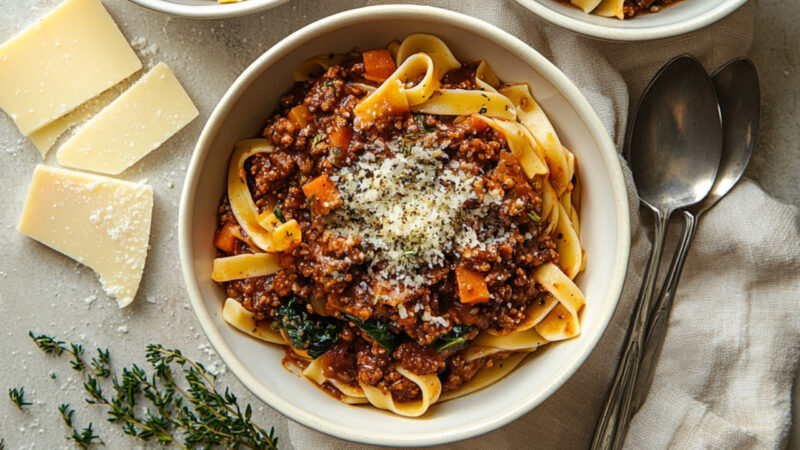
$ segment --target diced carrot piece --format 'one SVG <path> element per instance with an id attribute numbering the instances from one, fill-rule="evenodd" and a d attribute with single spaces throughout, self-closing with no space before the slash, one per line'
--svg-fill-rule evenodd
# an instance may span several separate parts
<path id="1" fill-rule="evenodd" d="M 301 128 L 306 126 L 313 118 L 313 114 L 309 110 L 304 104 L 299 104 L 301 105 L 296 106 L 289 111 L 288 118 L 296 125 Z"/>
<path id="2" fill-rule="evenodd" d="M 459 299 L 461 303 L 480 303 L 488 301 L 490 298 L 488 287 L 483 274 L 459 265 L 456 269 L 456 278 L 459 295 Z"/>
<path id="3" fill-rule="evenodd" d="M 391 53 L 388 49 L 379 49 L 364 52 L 362 56 L 365 70 L 364 78 L 381 83 L 391 76 L 397 68 L 393 59 Z"/>
<path id="4" fill-rule="evenodd" d="M 341 203 L 341 198 L 335 184 L 327 174 L 323 174 L 302 186 L 302 189 L 305 195 L 312 203 L 312 211 L 316 214 L 325 214 L 337 206 Z"/>
<path id="5" fill-rule="evenodd" d="M 236 225 L 229 221 L 227 224 L 216 233 L 214 240 L 215 247 L 227 253 L 233 253 L 237 238 L 235 232 Z"/>
<path id="6" fill-rule="evenodd" d="M 349 126 L 345 126 L 336 128 L 331 134 L 330 139 L 330 143 L 333 147 L 338 149 L 345 152 L 348 148 L 353 136 L 353 128 Z"/>

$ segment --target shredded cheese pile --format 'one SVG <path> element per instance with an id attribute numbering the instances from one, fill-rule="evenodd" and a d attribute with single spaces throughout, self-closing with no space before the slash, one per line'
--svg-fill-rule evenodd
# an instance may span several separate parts
<path id="1" fill-rule="evenodd" d="M 491 214 L 491 204 L 499 204 L 502 199 L 502 191 L 488 192 L 480 203 L 473 188 L 476 177 L 460 171 L 458 161 L 447 161 L 447 154 L 440 150 L 425 148 L 420 143 L 400 149 L 395 143 L 376 143 L 353 164 L 339 170 L 333 178 L 342 196 L 343 205 L 328 217 L 330 229 L 339 236 L 356 236 L 362 238 L 362 247 L 372 261 L 368 270 L 372 275 L 377 271 L 376 264 L 385 263 L 385 269 L 378 273 L 379 277 L 407 287 L 419 286 L 425 281 L 419 269 L 424 266 L 431 268 L 444 265 L 447 252 L 457 252 L 464 248 L 485 248 L 486 243 L 503 237 L 504 231 L 495 225 L 496 220 L 484 220 Z M 385 152 L 373 152 L 377 146 L 387 145 L 392 156 L 384 157 Z"/>

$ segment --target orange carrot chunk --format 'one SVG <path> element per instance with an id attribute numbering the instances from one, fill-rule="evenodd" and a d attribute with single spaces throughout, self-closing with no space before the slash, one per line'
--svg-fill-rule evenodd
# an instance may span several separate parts
<path id="1" fill-rule="evenodd" d="M 215 247 L 227 253 L 233 253 L 237 238 L 234 232 L 236 225 L 230 222 L 226 223 L 216 234 L 214 240 Z"/>
<path id="2" fill-rule="evenodd" d="M 345 126 L 336 128 L 331 134 L 330 139 L 330 143 L 333 147 L 343 151 L 347 150 L 352 139 L 353 133 L 353 128 L 349 126 Z"/>
<path id="3" fill-rule="evenodd" d="M 364 52 L 362 56 L 365 70 L 364 78 L 381 83 L 391 76 L 397 68 L 393 59 L 391 53 L 388 49 L 379 49 Z"/>
<path id="4" fill-rule="evenodd" d="M 304 104 L 296 106 L 290 110 L 288 116 L 289 120 L 293 122 L 297 126 L 301 128 L 306 126 L 313 118 L 313 114 L 309 110 Z"/>
<path id="5" fill-rule="evenodd" d="M 311 203 L 312 212 L 315 214 L 326 214 L 341 204 L 342 200 L 334 183 L 327 174 L 323 174 L 302 186 L 302 189 L 306 197 Z"/>
<path id="6" fill-rule="evenodd" d="M 456 278 L 458 289 L 460 303 L 480 303 L 488 301 L 490 298 L 488 287 L 483 274 L 459 265 L 456 269 Z"/>

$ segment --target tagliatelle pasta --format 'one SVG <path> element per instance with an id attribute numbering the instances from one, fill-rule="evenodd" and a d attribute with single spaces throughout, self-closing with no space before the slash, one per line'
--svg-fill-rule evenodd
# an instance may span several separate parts
<path id="1" fill-rule="evenodd" d="M 580 184 L 577 158 L 564 145 L 526 84 L 504 84 L 486 61 L 459 61 L 439 37 L 416 33 L 379 49 L 314 57 L 305 61 L 294 74 L 296 87 L 284 97 L 259 138 L 237 142 L 228 171 L 227 193 L 220 205 L 213 276 L 227 291 L 222 317 L 234 327 L 257 338 L 286 346 L 286 359 L 301 369 L 303 376 L 345 404 L 367 404 L 405 417 L 424 416 L 435 403 L 466 395 L 498 381 L 520 365 L 528 354 L 551 342 L 578 337 L 585 298 L 573 280 L 583 271 L 587 260 L 580 241 Z"/>

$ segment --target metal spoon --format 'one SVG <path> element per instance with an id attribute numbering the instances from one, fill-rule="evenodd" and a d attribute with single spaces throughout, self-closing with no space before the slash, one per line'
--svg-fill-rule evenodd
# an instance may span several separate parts
<path id="1" fill-rule="evenodd" d="M 639 377 L 636 383 L 632 402 L 633 414 L 643 405 L 650 387 L 656 364 L 663 344 L 670 312 L 685 260 L 695 235 L 698 222 L 701 216 L 712 207 L 733 188 L 743 174 L 752 154 L 758 128 L 760 111 L 760 96 L 757 70 L 749 59 L 739 58 L 726 63 L 712 75 L 712 81 L 716 90 L 722 114 L 724 135 L 723 140 L 723 153 L 717 178 L 708 196 L 701 202 L 683 212 L 684 225 L 682 239 L 673 258 L 652 317 L 649 324 Z"/>
<path id="2" fill-rule="evenodd" d="M 653 210 L 655 226 L 653 244 L 620 364 L 595 431 L 592 449 L 620 448 L 627 428 L 634 382 L 637 377 L 650 310 L 651 299 L 661 257 L 669 219 L 673 212 L 696 204 L 706 196 L 714 183 L 719 165 L 722 146 L 722 129 L 718 103 L 713 85 L 701 64 L 691 56 L 684 55 L 673 59 L 662 68 L 644 92 L 636 111 L 627 140 L 628 159 L 641 202 Z"/>

